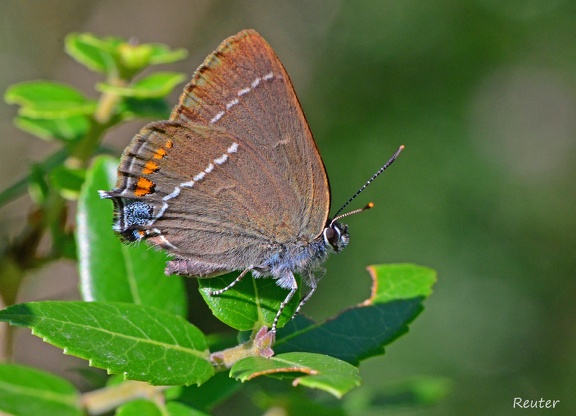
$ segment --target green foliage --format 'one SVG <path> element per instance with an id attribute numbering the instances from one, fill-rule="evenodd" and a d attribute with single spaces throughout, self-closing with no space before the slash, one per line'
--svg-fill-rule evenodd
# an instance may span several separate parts
<path id="1" fill-rule="evenodd" d="M 299 353 L 290 353 L 280 354 L 268 359 L 263 357 L 251 357 L 245 358 L 235 364 L 231 370 L 231 376 L 242 381 L 246 381 L 258 376 L 270 374 L 277 376 L 296 372 L 305 374 L 294 378 L 292 384 L 325 390 L 335 396 L 340 398 L 351 389 L 360 385 L 359 371 L 356 367 L 327 355 L 297 352 Z"/>
<path id="2" fill-rule="evenodd" d="M 5 102 L 19 105 L 19 115 L 37 119 L 59 119 L 82 115 L 88 115 L 94 112 L 96 104 L 95 102 L 86 98 L 81 92 L 70 86 L 60 83 L 44 81 L 32 81 L 14 85 L 8 88 L 5 94 Z"/>
<path id="3" fill-rule="evenodd" d="M 150 65 L 172 63 L 183 59 L 188 55 L 184 49 L 170 50 L 167 46 L 160 44 L 135 44 L 116 37 L 100 38 L 88 33 L 82 34 L 71 34 L 66 37 L 65 46 L 66 50 L 71 56 L 90 70 L 127 79 L 131 78 Z"/>
<path id="4" fill-rule="evenodd" d="M 156 98 L 163 97 L 170 93 L 174 87 L 184 81 L 185 77 L 181 74 L 168 72 L 158 72 L 150 75 L 142 79 L 127 87 L 121 87 L 104 83 L 97 84 L 97 89 L 102 92 L 113 93 L 123 97 L 148 98 Z"/>
<path id="5" fill-rule="evenodd" d="M 86 67 L 105 76 L 95 89 L 102 94 L 97 101 L 89 99 L 73 87 L 48 81 L 33 81 L 14 85 L 5 92 L 5 101 L 20 105 L 15 125 L 41 139 L 60 143 L 61 149 L 42 162 L 32 165 L 29 176 L 0 193 L 0 205 L 8 202 L 27 190 L 37 207 L 37 219 L 10 252 L 15 258 L 3 264 L 19 264 L 12 281 L 19 282 L 29 268 L 64 257 L 77 258 L 82 302 L 43 301 L 12 305 L 0 312 L 0 321 L 27 328 L 46 342 L 126 380 L 144 381 L 156 386 L 177 386 L 169 389 L 130 381 L 114 382 L 104 389 L 80 394 L 63 379 L 19 366 L 0 365 L 0 412 L 17 415 L 48 414 L 66 415 L 97 414 L 116 409 L 116 415 L 205 415 L 226 399 L 250 385 L 280 382 L 284 393 L 261 396 L 259 401 L 265 409 L 274 398 L 283 397 L 285 408 L 315 414 L 346 414 L 344 403 L 339 400 L 327 408 L 307 398 L 302 392 L 314 388 L 340 399 L 361 383 L 358 366 L 364 359 L 384 354 L 384 347 L 408 330 L 408 326 L 423 309 L 422 302 L 429 296 L 436 277 L 433 270 L 409 264 L 369 266 L 373 286 L 370 298 L 318 324 L 303 316 L 290 320 L 298 303 L 299 293 L 284 310 L 276 337 L 266 332 L 287 292 L 269 279 L 254 279 L 250 276 L 220 296 L 209 296 L 210 291 L 224 288 L 237 274 L 199 280 L 200 293 L 216 318 L 238 331 L 250 331 L 241 344 L 226 334 L 207 336 L 186 319 L 188 303 L 183 277 L 163 275 L 167 255 L 141 244 L 124 245 L 111 230 L 112 202 L 100 199 L 98 191 L 114 188 L 118 161 L 108 156 L 96 157 L 104 134 L 119 122 L 140 117 L 166 118 L 170 109 L 164 98 L 186 78 L 174 72 L 156 72 L 135 80 L 136 75 L 151 65 L 174 62 L 184 58 L 187 52 L 156 44 L 140 44 L 113 37 L 100 38 L 90 34 L 70 34 L 65 41 L 66 52 Z M 70 203 L 77 202 L 74 233 L 64 225 Z M 52 238 L 49 254 L 43 258 L 35 248 L 46 233 Z M 7 304 L 13 303 L 17 293 L 2 286 L 0 292 Z M 377 400 L 364 400 L 371 407 Z"/>
<path id="6" fill-rule="evenodd" d="M 422 302 L 431 292 L 431 288 L 436 279 L 435 272 L 430 269 L 409 264 L 369 266 L 373 281 L 372 296 L 361 304 L 345 310 L 328 320 L 318 324 L 303 316 L 297 317 L 284 328 L 279 331 L 279 338 L 276 344 L 276 352 L 293 351 L 305 351 L 326 354 L 357 365 L 364 359 L 384 353 L 384 346 L 408 331 L 408 325 L 423 309 Z"/>
<path id="7" fill-rule="evenodd" d="M 249 273 L 237 284 L 231 289 L 219 296 L 209 296 L 210 291 L 223 289 L 240 274 L 236 272 L 215 278 L 199 280 L 200 292 L 213 314 L 220 320 L 235 329 L 242 331 L 257 329 L 263 326 L 271 326 L 281 303 L 287 295 L 287 291 L 277 286 L 272 279 L 254 279 Z M 299 302 L 299 290 L 292 300 L 286 307 L 279 322 L 280 327 L 290 320 Z"/>
<path id="8" fill-rule="evenodd" d="M 89 360 L 92 365 L 106 369 L 109 373 L 124 374 L 127 379 L 146 381 L 156 385 L 201 384 L 213 374 L 213 369 L 208 359 L 208 352 L 205 337 L 197 328 L 178 316 L 161 311 L 155 308 L 127 303 L 105 302 L 68 302 L 46 301 L 14 305 L 0 311 L 0 319 L 13 325 L 31 328 L 34 334 L 41 337 L 47 342 L 64 349 L 67 353 Z"/>
<path id="9" fill-rule="evenodd" d="M 0 364 L 0 413 L 21 416 L 35 416 L 41 414 L 51 414 L 61 416 L 79 416 L 83 414 L 80 408 L 80 394 L 69 382 L 56 376 L 34 369 L 11 364 Z"/>

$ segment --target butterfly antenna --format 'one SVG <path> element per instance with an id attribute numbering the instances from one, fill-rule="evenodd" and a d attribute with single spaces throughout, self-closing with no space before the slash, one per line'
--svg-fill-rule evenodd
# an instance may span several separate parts
<path id="1" fill-rule="evenodd" d="M 369 180 L 337 211 L 332 223 L 339 219 L 370 209 L 375 205 L 371 202 L 364 207 L 360 209 L 355 210 L 342 215 L 338 215 L 362 192 L 382 173 L 393 163 L 398 156 L 404 149 L 404 145 L 401 145 L 398 149 L 390 158 Z"/>

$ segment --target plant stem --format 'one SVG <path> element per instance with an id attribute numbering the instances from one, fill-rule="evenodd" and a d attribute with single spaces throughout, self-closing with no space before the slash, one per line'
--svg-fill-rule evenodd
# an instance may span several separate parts
<path id="1" fill-rule="evenodd" d="M 169 386 L 153 386 L 147 383 L 135 381 L 127 381 L 120 384 L 89 392 L 83 394 L 81 400 L 82 404 L 88 415 L 94 416 L 109 412 L 126 402 L 139 398 L 158 399 L 162 399 L 160 393 L 169 388 Z"/>
<path id="2" fill-rule="evenodd" d="M 120 101 L 121 97 L 115 93 L 109 92 L 104 92 L 100 97 L 97 107 L 94 114 L 91 127 L 86 136 L 72 152 L 65 164 L 70 167 L 85 167 L 88 162 L 98 147 L 104 132 L 114 123 L 112 119 L 117 106 Z M 106 82 L 112 85 L 122 87 L 126 85 L 128 81 L 115 77 L 111 77 Z"/>

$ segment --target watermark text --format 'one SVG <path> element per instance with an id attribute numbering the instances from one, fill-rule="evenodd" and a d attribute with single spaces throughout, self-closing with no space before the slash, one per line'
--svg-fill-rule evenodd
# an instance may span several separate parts
<path id="1" fill-rule="evenodd" d="M 543 397 L 539 400 L 531 400 L 523 399 L 519 397 L 515 397 L 513 403 L 513 408 L 541 408 L 541 409 L 545 408 L 549 409 L 550 408 L 555 408 L 560 401 L 561 400 L 545 400 Z"/>

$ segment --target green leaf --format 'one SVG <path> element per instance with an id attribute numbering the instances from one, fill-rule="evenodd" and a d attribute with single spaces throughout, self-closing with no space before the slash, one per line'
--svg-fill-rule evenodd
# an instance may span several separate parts
<path id="1" fill-rule="evenodd" d="M 150 56 L 150 64 L 163 64 L 176 62 L 185 59 L 188 55 L 187 50 L 183 49 L 183 48 L 172 50 L 164 44 L 152 43 L 153 44 L 148 44 L 152 50 Z"/>
<path id="2" fill-rule="evenodd" d="M 85 116 L 74 116 L 65 118 L 45 119 L 39 119 L 22 116 L 17 116 L 14 120 L 14 124 L 20 129 L 47 141 L 56 139 L 61 141 L 70 142 L 78 140 L 86 135 L 90 127 L 90 120 Z"/>
<path id="3" fill-rule="evenodd" d="M 352 389 L 360 385 L 360 379 L 358 369 L 350 364 L 329 356 L 309 353 L 288 353 L 277 355 L 269 359 L 261 357 L 250 357 L 241 360 L 233 366 L 229 375 L 244 382 L 258 376 L 265 375 L 274 375 L 278 376 L 289 375 L 295 372 L 306 374 L 295 378 L 292 383 L 294 386 L 299 385 L 323 390 L 339 398 Z"/>
<path id="4" fill-rule="evenodd" d="M 0 311 L 0 319 L 13 325 L 28 327 L 33 333 L 51 344 L 64 349 L 65 353 L 89 360 L 91 365 L 106 369 L 109 373 L 122 374 L 128 379 L 148 382 L 154 385 L 178 385 L 201 384 L 213 375 L 213 367 L 209 361 L 206 341 L 202 332 L 182 318 L 151 307 L 113 302 L 47 302 L 26 303 L 12 306 Z"/>
<path id="5" fill-rule="evenodd" d="M 121 406 L 117 409 L 115 415 L 118 416 L 166 416 L 162 410 L 157 403 L 144 399 L 136 399 Z"/>
<path id="6" fill-rule="evenodd" d="M 58 190 L 63 197 L 70 200 L 77 200 L 81 187 L 84 183 L 86 172 L 84 169 L 76 169 L 63 166 L 58 166 L 49 175 L 50 182 L 54 188 Z"/>
<path id="7" fill-rule="evenodd" d="M 81 34 L 69 34 L 66 39 L 66 51 L 76 60 L 92 70 L 112 76 L 119 76 L 124 79 L 129 79 L 149 65 L 169 63 L 184 59 L 187 55 L 187 51 L 183 49 L 170 50 L 166 45 L 145 43 L 141 44 L 116 37 L 109 37 L 101 38 L 88 33 Z"/>
<path id="8" fill-rule="evenodd" d="M 392 264 L 390 265 L 382 265 L 370 266 L 367 268 L 371 275 L 376 285 L 370 298 L 367 302 L 374 304 L 383 304 L 391 301 L 418 298 L 427 298 L 432 292 L 432 287 L 436 280 L 436 273 L 432 269 L 411 264 Z"/>
<path id="9" fill-rule="evenodd" d="M 78 202 L 77 215 L 77 237 L 80 278 L 80 290 L 84 299 L 90 301 L 118 301 L 153 306 L 174 314 L 185 316 L 187 309 L 186 293 L 182 276 L 165 276 L 163 271 L 168 257 L 165 253 L 152 249 L 145 244 L 133 245 L 124 245 L 112 230 L 113 209 L 111 201 L 101 199 L 97 191 L 111 189 L 115 181 L 118 162 L 110 157 L 98 157 L 90 168 Z"/>
<path id="10" fill-rule="evenodd" d="M 166 409 L 168 413 L 168 416 L 210 416 L 209 414 L 193 408 L 189 407 L 177 402 L 168 402 L 166 405 Z"/>
<path id="11" fill-rule="evenodd" d="M 95 110 L 96 103 L 85 98 L 83 94 L 71 86 L 59 83 L 47 81 L 32 81 L 12 85 L 8 88 L 5 94 L 5 102 L 20 105 L 19 114 L 30 118 L 42 118 L 46 119 L 63 118 L 67 118 L 80 115 L 90 114 Z"/>
<path id="12" fill-rule="evenodd" d="M 301 316 L 297 317 L 279 331 L 274 349 L 276 353 L 295 351 L 305 351 L 326 354 L 356 365 L 364 359 L 384 353 L 384 346 L 408 331 L 408 326 L 423 309 L 422 302 L 431 292 L 431 288 L 436 280 L 436 273 L 431 269 L 409 264 L 394 264 L 368 267 L 373 279 L 372 296 L 361 304 L 346 310 L 326 321 L 318 324 Z"/>
<path id="13" fill-rule="evenodd" d="M 246 331 L 266 326 L 271 327 L 281 303 L 290 292 L 276 285 L 274 280 L 269 278 L 254 279 L 249 272 L 237 285 L 218 296 L 211 296 L 209 292 L 222 289 L 232 282 L 239 273 L 235 272 L 223 276 L 206 279 L 199 279 L 200 293 L 216 317 L 231 327 L 241 331 Z M 290 303 L 284 309 L 278 327 L 283 326 L 292 316 L 299 302 L 299 291 L 297 291 Z"/>
<path id="14" fill-rule="evenodd" d="M 230 397 L 241 389 L 242 384 L 229 376 L 227 372 L 220 372 L 200 386 L 193 385 L 180 388 L 176 397 L 172 397 L 172 399 L 200 410 L 208 412 L 215 406 Z M 167 399 L 171 399 L 166 393 Z"/>
<path id="15" fill-rule="evenodd" d="M 120 63 L 122 67 L 129 71 L 133 71 L 132 76 L 143 69 L 150 64 L 150 59 L 152 52 L 152 48 L 147 44 L 138 44 L 124 43 L 117 48 Z"/>
<path id="16" fill-rule="evenodd" d="M 149 44 L 145 43 L 141 44 L 132 41 L 118 45 L 117 54 L 121 77 L 127 80 L 131 79 L 138 73 L 150 65 L 168 63 L 183 59 L 187 55 L 186 51 L 182 49 L 171 51 L 167 46 L 160 44 Z"/>
<path id="17" fill-rule="evenodd" d="M 103 38 L 99 38 L 89 33 L 72 33 L 66 36 L 65 43 L 65 51 L 77 61 L 93 71 L 115 76 L 118 72 L 115 55 L 116 48 L 125 41 L 119 38 L 111 37 Z"/>
<path id="18" fill-rule="evenodd" d="M 34 369 L 12 364 L 0 364 L 0 414 L 19 416 L 55 415 L 62 416 L 79 416 L 84 415 L 80 408 L 80 397 L 75 388 L 67 381 L 59 377 Z"/>
<path id="19" fill-rule="evenodd" d="M 121 87 L 99 82 L 97 89 L 102 92 L 109 93 L 113 93 L 124 97 L 147 98 L 159 98 L 168 95 L 174 87 L 185 80 L 184 74 L 169 72 L 158 72 L 150 75 L 127 87 Z"/>
<path id="20" fill-rule="evenodd" d="M 138 118 L 168 119 L 172 107 L 168 105 L 163 98 L 150 98 L 142 99 L 130 97 L 123 97 L 119 106 L 119 111 L 123 119 L 126 120 Z"/>

